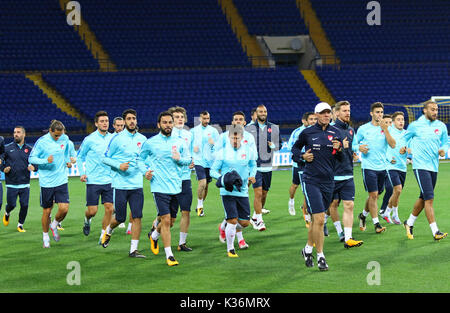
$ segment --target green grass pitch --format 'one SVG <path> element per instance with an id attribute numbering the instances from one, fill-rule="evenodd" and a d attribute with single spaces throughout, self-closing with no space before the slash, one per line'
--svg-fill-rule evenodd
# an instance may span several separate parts
<path id="1" fill-rule="evenodd" d="M 362 210 L 366 196 L 363 188 L 360 167 L 355 166 L 356 191 L 353 234 L 355 238 L 365 241 L 361 247 L 346 250 L 339 241 L 331 219 L 327 220 L 330 236 L 325 238 L 324 252 L 329 266 L 329 272 L 321 272 L 316 268 L 306 268 L 300 253 L 306 242 L 307 232 L 299 207 L 303 197 L 299 188 L 296 195 L 297 216 L 288 215 L 288 189 L 291 183 L 291 171 L 274 171 L 272 185 L 266 206 L 272 212 L 264 217 L 268 230 L 258 233 L 251 226 L 243 231 L 250 248 L 242 251 L 238 249 L 239 258 L 231 259 L 226 256 L 226 245 L 219 242 L 217 226 L 223 218 L 223 210 L 217 189 L 212 182 L 205 206 L 206 217 L 199 218 L 192 211 L 188 245 L 194 248 L 192 252 L 178 252 L 179 225 L 178 220 L 172 230 L 172 248 L 180 266 L 168 267 L 165 262 L 165 256 L 163 248 L 157 257 L 150 252 L 147 234 L 156 213 L 148 182 L 145 183 L 145 202 L 139 248 L 148 258 L 134 259 L 128 257 L 130 238 L 123 229 L 117 228 L 112 237 L 110 245 L 106 250 L 97 244 L 103 215 L 102 206 L 92 223 L 91 234 L 87 237 L 82 234 L 85 199 L 85 186 L 76 178 L 70 178 L 69 185 L 71 201 L 69 212 L 63 223 L 60 242 L 51 241 L 51 249 L 42 249 L 41 213 L 38 182 L 32 180 L 29 213 L 25 225 L 26 233 L 17 232 L 18 207 L 13 211 L 8 228 L 0 224 L 0 292 L 122 292 L 179 293 L 183 292 L 200 293 L 311 293 L 326 292 L 450 292 L 450 286 L 446 278 L 450 276 L 448 262 L 450 255 L 450 238 L 435 243 L 423 211 L 415 225 L 415 240 L 408 240 L 401 225 L 387 225 L 387 232 L 376 235 L 370 221 L 365 232 L 359 230 L 357 216 Z M 450 164 L 441 164 L 436 190 L 435 209 L 438 226 L 442 232 L 450 231 L 450 213 L 448 207 L 450 200 Z M 401 197 L 399 212 L 402 221 L 408 217 L 419 190 L 413 174 L 409 168 L 405 189 Z M 67 266 L 73 260 L 80 264 L 80 285 L 69 285 L 67 279 L 73 269 Z M 379 284 L 369 284 L 373 269 L 368 264 L 373 261 L 379 262 Z M 196 181 L 194 177 L 193 182 L 194 195 L 196 191 Z M 197 203 L 194 196 L 193 209 Z M 250 191 L 250 202 L 254 193 Z M 5 212 L 3 204 L 1 215 Z"/>

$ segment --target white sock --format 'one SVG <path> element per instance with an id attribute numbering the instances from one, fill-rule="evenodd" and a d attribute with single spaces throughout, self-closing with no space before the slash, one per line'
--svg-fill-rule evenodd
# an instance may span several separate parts
<path id="1" fill-rule="evenodd" d="M 227 223 L 225 219 L 224 219 L 221 224 L 220 227 L 224 232 L 227 224 Z"/>
<path id="2" fill-rule="evenodd" d="M 85 222 L 89 224 L 91 224 L 91 219 L 93 218 L 89 218 L 89 220 L 85 215 Z"/>
<path id="3" fill-rule="evenodd" d="M 317 255 L 317 259 L 318 261 L 321 257 L 325 258 L 325 257 L 323 252 L 319 253 L 318 251 Z"/>
<path id="4" fill-rule="evenodd" d="M 170 258 L 168 257 L 173 256 L 173 254 L 171 248 L 172 247 L 165 247 L 164 249 L 166 254 L 166 258 Z"/>
<path id="5" fill-rule="evenodd" d="M 262 221 L 262 214 L 255 214 L 255 217 L 257 221 L 258 222 Z"/>
<path id="6" fill-rule="evenodd" d="M 50 239 L 48 233 L 49 232 L 43 232 L 43 240 L 45 241 L 49 241 Z"/>
<path id="7" fill-rule="evenodd" d="M 398 207 L 392 207 L 392 216 L 394 217 L 398 217 Z"/>
<path id="8" fill-rule="evenodd" d="M 376 218 L 372 218 L 373 222 L 374 225 L 378 223 L 379 223 L 379 221 L 378 217 L 374 217 Z"/>
<path id="9" fill-rule="evenodd" d="M 132 223 L 128 223 L 127 233 L 129 231 L 131 231 L 132 227 Z"/>
<path id="10" fill-rule="evenodd" d="M 325 219 L 324 222 L 327 223 L 327 221 L 329 217 L 330 216 L 325 213 L 324 216 Z"/>
<path id="11" fill-rule="evenodd" d="M 103 229 L 101 230 L 100 241 L 103 236 L 105 232 L 105 230 Z"/>
<path id="12" fill-rule="evenodd" d="M 436 222 L 434 222 L 428 225 L 430 226 L 433 236 L 434 236 L 438 230 L 438 228 Z"/>
<path id="13" fill-rule="evenodd" d="M 349 240 L 351 237 L 352 239 L 352 228 L 350 227 L 344 227 L 345 242 Z"/>
<path id="14" fill-rule="evenodd" d="M 312 253 L 313 249 L 313 246 L 308 246 L 310 245 L 306 244 L 304 250 L 306 251 L 304 252 L 308 254 Z"/>
<path id="15" fill-rule="evenodd" d="M 112 229 L 109 224 L 106 229 L 106 233 L 109 235 L 113 234 L 112 233 Z"/>
<path id="16" fill-rule="evenodd" d="M 415 216 L 412 214 L 411 213 L 407 221 L 407 225 L 412 226 L 413 226 L 417 218 L 417 216 Z"/>
<path id="17" fill-rule="evenodd" d="M 305 215 L 305 220 L 309 222 L 311 222 L 311 216 L 309 213 Z"/>
<path id="18" fill-rule="evenodd" d="M 160 233 L 156 230 L 153 231 L 151 236 L 154 241 L 155 239 L 155 241 L 159 239 L 160 235 Z"/>
<path id="19" fill-rule="evenodd" d="M 58 226 L 58 221 L 55 220 L 57 219 L 54 219 L 51 224 L 50 226 L 53 230 L 54 229 Z"/>
<path id="20" fill-rule="evenodd" d="M 364 210 L 363 209 L 362 213 L 364 217 L 367 217 L 369 214 L 369 212 L 368 212 Z"/>
<path id="21" fill-rule="evenodd" d="M 18 223 L 17 227 L 21 227 L 22 226 L 23 228 L 23 224 L 19 223 Z"/>
<path id="22" fill-rule="evenodd" d="M 197 204 L 197 208 L 203 208 L 203 199 L 198 199 Z"/>
<path id="23" fill-rule="evenodd" d="M 386 215 L 390 215 L 391 211 L 392 213 L 392 208 L 388 206 L 387 206 L 384 213 Z"/>
<path id="24" fill-rule="evenodd" d="M 236 234 L 236 224 L 227 223 L 226 229 L 225 229 L 227 245 L 227 251 L 233 250 L 234 248 L 234 241 Z"/>
<path id="25" fill-rule="evenodd" d="M 336 229 L 338 235 L 340 235 L 341 234 L 343 230 L 342 229 L 341 223 L 342 222 L 338 221 L 333 223 Z"/>
<path id="26" fill-rule="evenodd" d="M 289 204 L 290 206 L 294 206 L 295 204 L 295 198 L 290 198 L 289 200 Z"/>
<path id="27" fill-rule="evenodd" d="M 243 231 L 238 231 L 237 230 L 236 235 L 238 242 L 239 242 L 244 239 L 242 232 Z"/>
<path id="28" fill-rule="evenodd" d="M 186 242 L 186 240 L 188 233 L 182 232 L 180 232 L 179 245 L 185 244 Z"/>
<path id="29" fill-rule="evenodd" d="M 132 240 L 134 239 L 131 240 L 130 253 L 131 253 L 138 249 L 138 246 L 139 240 Z"/>

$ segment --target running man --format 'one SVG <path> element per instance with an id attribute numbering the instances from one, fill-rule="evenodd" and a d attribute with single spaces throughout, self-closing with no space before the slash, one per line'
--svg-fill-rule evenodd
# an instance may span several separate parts
<path id="1" fill-rule="evenodd" d="M 197 197 L 198 198 L 196 211 L 198 216 L 204 216 L 204 202 L 206 199 L 208 192 L 208 186 L 212 179 L 210 175 L 210 168 L 214 160 L 213 155 L 214 144 L 218 140 L 219 134 L 215 128 L 209 125 L 210 121 L 210 114 L 206 111 L 200 112 L 200 124 L 191 129 L 192 139 L 192 154 L 194 161 L 196 174 L 198 182 Z"/>
<path id="2" fill-rule="evenodd" d="M 5 174 L 5 179 L 7 191 L 7 203 L 5 209 L 5 214 L 3 218 L 3 222 L 5 226 L 8 226 L 11 211 L 16 207 L 17 198 L 19 198 L 20 208 L 18 225 L 17 226 L 17 231 L 22 232 L 26 232 L 23 226 L 28 212 L 30 188 L 30 172 L 37 170 L 37 166 L 28 163 L 29 156 L 32 150 L 32 147 L 25 143 L 26 132 L 23 126 L 16 126 L 14 129 L 14 141 L 5 146 L 5 150 L 3 163 L 0 164 L 0 168 Z"/>
<path id="3" fill-rule="evenodd" d="M 235 251 L 234 241 L 237 235 L 240 249 L 245 249 L 249 247 L 242 235 L 242 229 L 249 225 L 250 215 L 250 205 L 248 195 L 248 189 L 249 183 L 255 183 L 256 167 L 256 160 L 255 149 L 247 144 L 242 144 L 244 136 L 244 129 L 242 125 L 234 124 L 229 128 L 228 135 L 228 140 L 224 147 L 216 152 L 216 158 L 211 169 L 211 176 L 217 180 L 217 185 L 220 189 L 220 193 L 225 213 L 226 226 L 225 231 L 228 257 L 234 258 L 239 257 Z M 241 181 L 237 185 L 235 181 Z"/>
<path id="4" fill-rule="evenodd" d="M 185 142 L 177 136 L 172 136 L 173 122 L 173 116 L 169 111 L 159 113 L 157 125 L 160 132 L 146 141 L 143 146 L 139 157 L 142 165 L 149 157 L 149 165 L 151 174 L 150 179 L 151 192 L 152 192 L 160 222 L 155 229 L 153 227 L 149 234 L 149 239 L 151 243 L 151 250 L 155 255 L 159 254 L 158 241 L 160 234 L 162 238 L 168 266 L 175 266 L 179 264 L 174 257 L 171 247 L 171 228 L 175 221 L 178 210 L 178 204 L 184 200 L 180 196 L 182 192 L 182 177 L 184 169 L 193 163 L 190 154 L 189 149 Z"/>
<path id="5" fill-rule="evenodd" d="M 384 232 L 387 229 L 379 224 L 377 202 L 379 195 L 384 188 L 386 173 L 386 155 L 387 147 L 395 148 L 396 144 L 394 139 L 388 129 L 388 123 L 383 119 L 384 105 L 380 102 L 376 102 L 371 105 L 371 114 L 372 120 L 364 125 L 360 126 L 354 139 L 352 144 L 352 148 L 354 152 L 361 151 L 361 165 L 364 185 L 365 189 L 368 193 L 368 197 L 366 201 L 365 209 L 359 214 L 360 226 L 361 231 L 366 231 L 366 217 L 370 214 L 377 234 Z"/>
<path id="6" fill-rule="evenodd" d="M 424 208 L 425 212 L 434 240 L 438 241 L 448 236 L 448 233 L 443 233 L 439 230 L 437 225 L 433 206 L 434 196 L 434 190 L 437 178 L 439 163 L 439 157 L 444 157 L 448 147 L 448 133 L 446 125 L 437 119 L 438 113 L 438 106 L 434 101 L 430 100 L 424 103 L 423 114 L 420 118 L 409 125 L 405 136 L 405 140 L 410 143 L 412 154 L 413 171 L 420 189 L 420 194 L 408 219 L 404 221 L 407 237 L 414 240 L 413 231 L 414 223 Z"/>
<path id="7" fill-rule="evenodd" d="M 104 248 L 108 247 L 111 238 L 112 232 L 119 224 L 125 221 L 127 213 L 127 204 L 129 205 L 133 219 L 129 257 L 140 258 L 145 258 L 145 256 L 139 252 L 138 247 L 141 230 L 141 226 L 142 212 L 144 203 L 143 184 L 143 175 L 149 176 L 150 171 L 146 171 L 144 166 L 140 164 L 139 156 L 143 143 L 148 139 L 138 132 L 137 123 L 137 112 L 132 109 L 128 109 L 123 112 L 122 116 L 125 122 L 125 129 L 112 137 L 102 158 L 102 162 L 111 167 L 113 173 L 112 180 L 113 196 L 115 216 L 113 216 L 103 235 L 101 244 Z"/>
<path id="8" fill-rule="evenodd" d="M 329 207 L 332 200 L 334 189 L 334 172 L 337 160 L 342 158 L 342 140 L 339 130 L 330 124 L 331 118 L 331 107 L 326 102 L 321 102 L 315 106 L 315 112 L 318 118 L 318 122 L 314 125 L 303 130 L 292 149 L 292 160 L 300 163 L 302 159 L 306 161 L 302 181 L 304 193 L 307 201 L 307 208 L 312 217 L 311 225 L 308 230 L 308 239 L 304 249 L 301 252 L 305 260 L 306 267 L 314 267 L 312 254 L 314 245 L 317 250 L 318 269 L 325 272 L 328 268 L 323 250 L 324 244 L 324 216 L 325 212 Z M 303 147 L 305 147 L 305 153 L 301 152 Z"/>
<path id="9" fill-rule="evenodd" d="M 56 242 L 60 241 L 60 236 L 57 229 L 58 223 L 63 221 L 68 212 L 69 206 L 68 178 L 66 168 L 71 165 L 69 157 L 69 138 L 64 134 L 65 130 L 63 123 L 57 120 L 53 120 L 49 128 L 49 132 L 45 135 L 39 138 L 29 156 L 29 164 L 38 164 L 38 169 L 40 189 L 40 204 L 43 209 L 42 219 L 43 239 L 43 248 L 50 248 L 50 239 L 48 233 L 50 227 L 53 237 Z M 58 206 L 58 210 L 52 222 L 50 222 L 50 214 L 55 202 Z"/>
<path id="10" fill-rule="evenodd" d="M 113 202 L 113 191 L 111 186 L 112 178 L 111 167 L 103 163 L 101 159 L 113 135 L 108 132 L 109 126 L 109 118 L 107 112 L 100 111 L 95 114 L 94 121 L 97 130 L 85 138 L 82 143 L 78 152 L 77 159 L 80 176 L 80 181 L 86 183 L 86 203 L 87 209 L 85 213 L 83 232 L 86 237 L 90 234 L 91 222 L 92 218 L 97 214 L 100 195 L 105 211 L 102 223 L 102 229 L 99 241 L 99 245 L 104 233 L 111 220 L 114 209 Z"/>

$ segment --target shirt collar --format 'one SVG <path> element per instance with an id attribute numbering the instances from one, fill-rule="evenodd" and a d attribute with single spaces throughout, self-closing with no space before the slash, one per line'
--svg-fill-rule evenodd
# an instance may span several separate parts
<path id="1" fill-rule="evenodd" d="M 335 125 L 337 125 L 345 129 L 348 129 L 349 128 L 349 124 L 344 122 L 339 119 L 336 119 L 335 121 Z"/>

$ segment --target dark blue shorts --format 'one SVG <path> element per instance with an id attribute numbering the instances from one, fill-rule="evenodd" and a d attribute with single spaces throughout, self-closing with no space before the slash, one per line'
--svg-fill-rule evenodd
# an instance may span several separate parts
<path id="1" fill-rule="evenodd" d="M 354 180 L 355 179 L 351 178 L 349 179 L 337 181 L 334 181 L 335 184 L 333 196 L 333 200 L 337 200 L 336 199 L 344 201 L 354 201 L 355 193 L 355 187 Z"/>
<path id="2" fill-rule="evenodd" d="M 1 206 L 3 202 L 3 186 L 1 180 L 0 183 L 0 208 L 1 210 Z"/>
<path id="3" fill-rule="evenodd" d="M 269 190 L 271 186 L 272 175 L 272 171 L 268 172 L 263 172 L 257 171 L 255 177 L 256 182 L 252 185 L 254 189 L 255 188 L 262 187 L 263 190 L 268 191 L 270 191 Z"/>
<path id="4" fill-rule="evenodd" d="M 387 180 L 390 185 L 390 186 L 394 187 L 400 185 L 403 187 L 406 179 L 406 172 L 401 171 L 397 170 L 388 170 L 387 173 Z"/>
<path id="5" fill-rule="evenodd" d="M 100 195 L 102 200 L 102 204 L 107 203 L 113 203 L 113 190 L 111 186 L 111 184 L 100 185 L 94 184 L 87 184 L 86 187 L 86 206 L 98 206 Z"/>
<path id="6" fill-rule="evenodd" d="M 206 179 L 207 183 L 210 183 L 212 181 L 212 177 L 210 175 L 210 168 L 204 168 L 204 167 L 199 165 L 195 165 L 195 169 L 197 180 L 199 180 Z"/>
<path id="7" fill-rule="evenodd" d="M 334 188 L 334 182 L 330 183 L 323 184 L 319 183 L 305 182 L 304 180 L 303 185 L 303 189 L 306 200 L 307 208 L 308 212 L 311 214 L 321 213 L 327 211 L 331 203 L 333 198 Z"/>
<path id="8" fill-rule="evenodd" d="M 385 180 L 386 176 L 386 170 L 378 171 L 367 169 L 362 169 L 363 181 L 365 189 L 368 192 L 373 192 L 377 191 L 378 193 L 382 193 L 384 189 Z"/>
<path id="9" fill-rule="evenodd" d="M 191 211 L 192 199 L 193 201 L 192 191 L 191 180 L 183 180 L 182 183 L 182 192 L 178 194 L 177 195 L 176 200 L 174 204 L 176 210 L 177 210 L 179 206 L 181 211 Z"/>
<path id="10" fill-rule="evenodd" d="M 130 209 L 132 218 L 142 218 L 142 214 L 144 202 L 143 188 L 133 189 L 131 190 L 119 189 L 113 188 L 113 201 L 114 205 L 115 217 L 116 221 L 120 223 L 124 222 L 126 220 L 127 210 L 127 204 L 129 204 Z"/>
<path id="11" fill-rule="evenodd" d="M 236 218 L 240 220 L 250 220 L 250 205 L 248 197 L 243 197 L 231 196 L 221 196 L 224 209 L 225 213 L 225 220 Z"/>
<path id="12" fill-rule="evenodd" d="M 154 191 L 153 195 L 158 215 L 159 216 L 163 216 L 169 214 L 170 214 L 171 218 L 176 218 L 177 216 L 178 209 L 177 200 L 177 194 L 171 195 L 173 194 L 167 194 L 155 192 Z"/>
<path id="13" fill-rule="evenodd" d="M 420 190 L 420 195 L 419 197 L 424 200 L 429 200 L 434 199 L 434 189 L 436 184 L 437 178 L 437 172 L 428 171 L 426 170 L 414 169 L 413 171 L 419 186 Z"/>
<path id="14" fill-rule="evenodd" d="M 7 195 L 6 200 L 7 198 L 7 204 L 10 208 L 14 208 L 16 207 L 17 197 L 19 197 L 19 202 L 21 207 L 25 207 L 29 205 L 29 199 L 30 189 L 29 187 L 21 188 L 15 188 L 7 187 Z"/>
<path id="15" fill-rule="evenodd" d="M 292 167 L 292 183 L 296 185 L 300 185 L 301 183 L 300 174 L 302 171 L 302 169 L 298 167 Z"/>
<path id="16" fill-rule="evenodd" d="M 66 182 L 65 184 L 55 187 L 41 187 L 40 190 L 40 204 L 42 208 L 51 208 L 53 207 L 53 203 L 69 203 L 69 197 L 68 186 Z"/>

